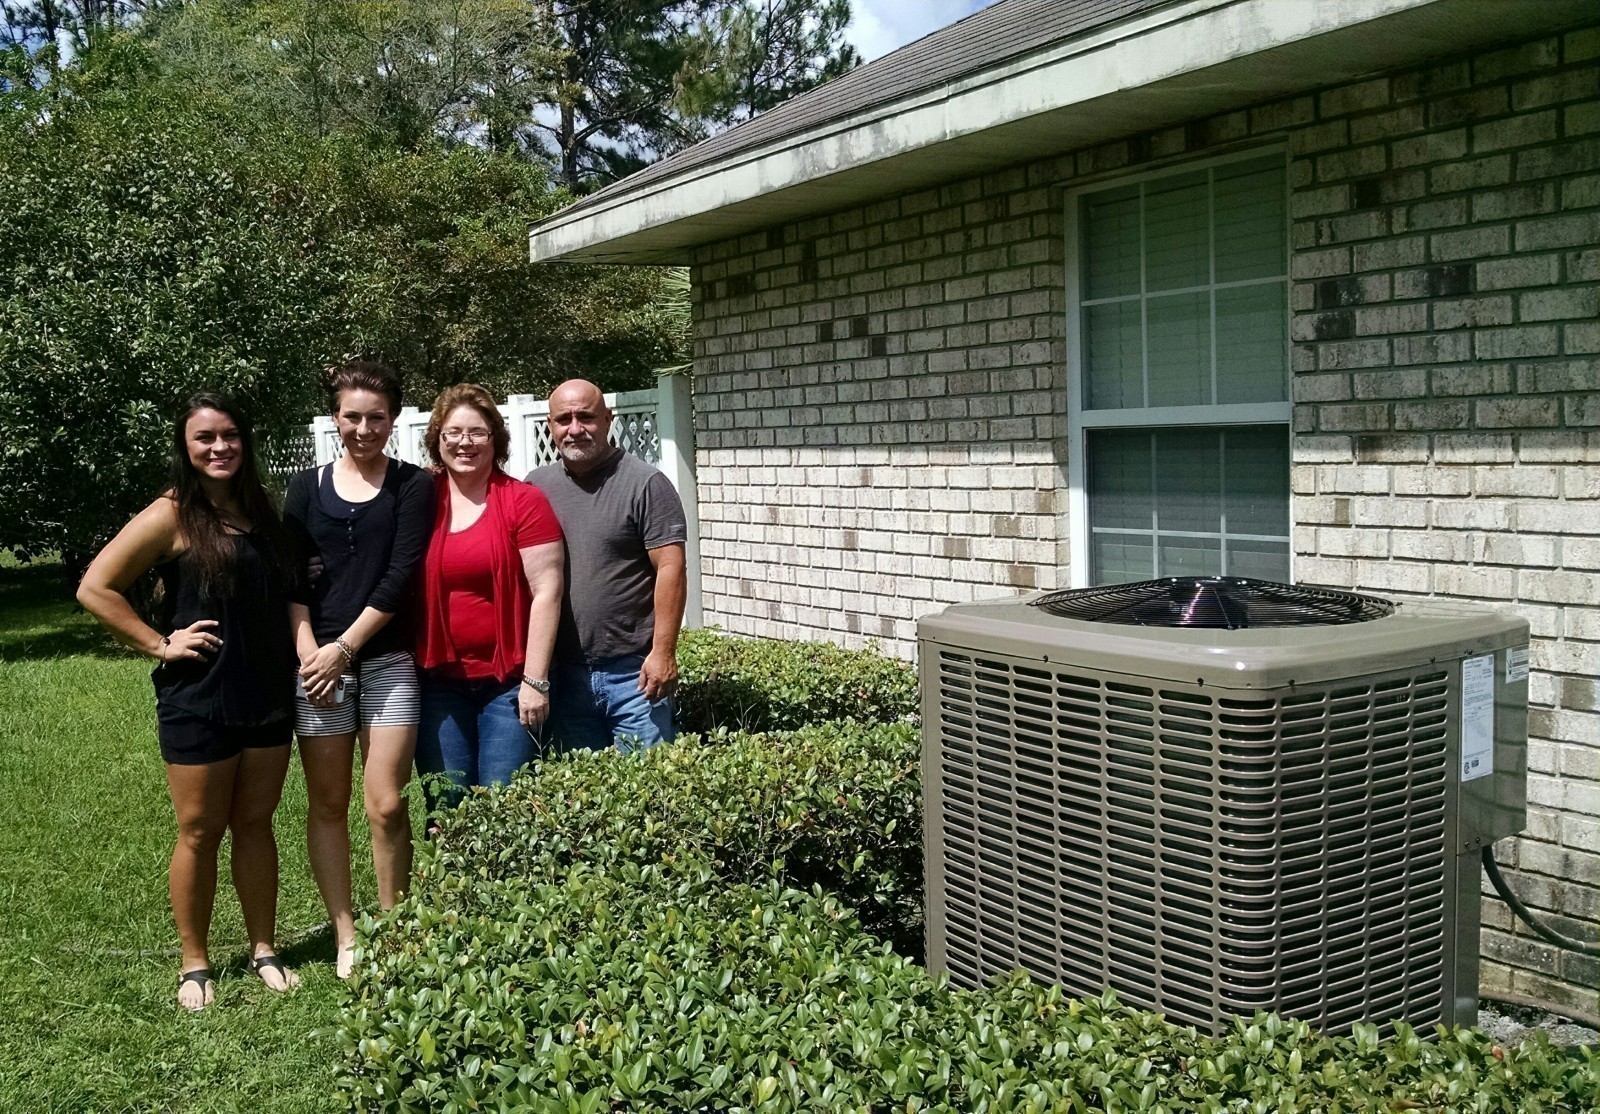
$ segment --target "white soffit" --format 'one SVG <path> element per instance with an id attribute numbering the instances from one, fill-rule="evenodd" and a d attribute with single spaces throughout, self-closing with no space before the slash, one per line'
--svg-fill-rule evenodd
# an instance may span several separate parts
<path id="1" fill-rule="evenodd" d="M 691 248 L 785 222 L 1214 114 L 1256 102 L 1509 40 L 1524 39 L 1594 19 L 1589 0 L 1194 0 L 1155 11 L 891 103 L 666 178 L 542 222 L 530 234 L 531 260 L 618 263 L 687 262 Z"/>

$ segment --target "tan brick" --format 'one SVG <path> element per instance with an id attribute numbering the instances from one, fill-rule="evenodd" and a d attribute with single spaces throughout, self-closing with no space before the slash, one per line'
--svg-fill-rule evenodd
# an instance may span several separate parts
<path id="1" fill-rule="evenodd" d="M 1393 427 L 1397 430 L 1423 430 L 1430 431 L 1467 428 L 1470 417 L 1470 404 L 1460 400 L 1434 400 L 1436 401 L 1396 403 L 1393 413 Z"/>
<path id="2" fill-rule="evenodd" d="M 1476 155 L 1514 147 L 1523 147 L 1559 139 L 1561 130 L 1559 113 L 1552 108 L 1540 112 L 1524 113 L 1505 119 L 1476 124 L 1471 127 L 1471 147 Z"/>
<path id="3" fill-rule="evenodd" d="M 1551 427 L 1560 424 L 1561 415 L 1557 400 L 1548 398 L 1512 398 L 1508 399 L 1486 399 L 1473 402 L 1473 421 L 1478 428 L 1487 429 Z"/>
<path id="4" fill-rule="evenodd" d="M 1521 572 L 1519 580 L 1519 596 L 1530 600 L 1566 604 L 1592 605 L 1595 599 L 1595 579 L 1592 573 L 1526 569 Z M 1562 645 L 1569 648 L 1567 665 L 1571 667 L 1562 671 L 1592 673 L 1600 671 L 1600 644 L 1567 643 Z"/>
<path id="5" fill-rule="evenodd" d="M 1483 600 L 1510 599 L 1516 595 L 1518 571 L 1514 569 L 1452 564 L 1439 564 L 1433 568 L 1433 589 L 1443 595 L 1464 597 Z"/>
<path id="6" fill-rule="evenodd" d="M 1461 159 L 1468 151 L 1467 129 L 1458 128 L 1453 130 L 1432 132 L 1411 138 L 1397 139 L 1392 143 L 1392 163 L 1396 168 Z"/>
<path id="7" fill-rule="evenodd" d="M 1475 263 L 1476 287 L 1480 292 L 1513 288 L 1552 285 L 1560 281 L 1561 255 L 1553 253 L 1547 255 L 1483 261 Z"/>
<path id="8" fill-rule="evenodd" d="M 1512 180 L 1512 159 L 1507 153 L 1474 159 L 1447 163 L 1428 170 L 1430 191 L 1437 194 L 1476 189 L 1507 183 Z"/>
<path id="9" fill-rule="evenodd" d="M 1356 567 L 1354 581 L 1351 587 L 1359 590 L 1378 593 L 1405 593 L 1423 595 L 1432 592 L 1430 571 L 1432 567 L 1427 564 L 1400 561 L 1360 562 Z"/>
<path id="10" fill-rule="evenodd" d="M 1398 336 L 1393 339 L 1393 357 L 1395 365 L 1439 364 L 1463 361 L 1471 358 L 1471 336 L 1463 331 L 1422 335 Z"/>
<path id="11" fill-rule="evenodd" d="M 1593 286 L 1581 288 L 1532 291 L 1517 295 L 1517 310 L 1519 320 L 1526 322 L 1566 319 L 1590 319 L 1600 312 L 1600 290 Z M 1600 386 L 1600 378 L 1590 383 Z"/>
<path id="12" fill-rule="evenodd" d="M 1514 504 L 1501 500 L 1473 499 L 1457 501 L 1436 501 L 1429 506 L 1427 520 L 1429 525 L 1439 529 L 1487 531 L 1497 531 L 1510 529 L 1513 522 L 1512 516 Z"/>
<path id="13" fill-rule="evenodd" d="M 1560 348 L 1560 334 L 1555 326 L 1525 326 L 1509 328 L 1480 330 L 1474 334 L 1474 351 L 1477 358 L 1483 360 L 1513 359 L 1556 355 Z"/>
<path id="14" fill-rule="evenodd" d="M 1472 61 L 1472 75 L 1475 82 L 1489 82 L 1553 67 L 1559 64 L 1561 39 L 1551 37 L 1475 56 Z"/>
<path id="15" fill-rule="evenodd" d="M 1520 221 L 1516 227 L 1516 243 L 1518 251 L 1535 251 L 1553 248 L 1586 247 L 1600 243 L 1600 212 L 1589 212 Z"/>
<path id="16" fill-rule="evenodd" d="M 1461 560 L 1473 560 L 1484 563 L 1522 567 L 1553 567 L 1557 564 L 1559 547 L 1554 537 L 1501 533 L 1485 533 L 1473 538 L 1472 552 Z"/>
<path id="17" fill-rule="evenodd" d="M 1387 339 L 1367 339 L 1365 340 L 1326 343 L 1317 346 L 1318 367 L 1323 370 L 1379 367 L 1389 364 L 1392 358 L 1391 342 Z"/>
<path id="18" fill-rule="evenodd" d="M 1359 145 L 1425 131 L 1427 127 L 1425 105 L 1412 103 L 1399 106 L 1388 111 L 1369 113 L 1352 118 L 1350 122 L 1352 143 Z"/>
<path id="19" fill-rule="evenodd" d="M 1428 507 L 1424 502 L 1416 500 L 1404 500 L 1364 496 L 1350 498 L 1350 523 L 1356 526 L 1385 526 L 1419 528 L 1428 525 Z"/>
<path id="20" fill-rule="evenodd" d="M 1429 240 L 1429 254 L 1432 261 L 1439 262 L 1505 254 L 1511 251 L 1511 230 L 1504 226 L 1487 226 L 1458 231 L 1435 233 Z"/>
<path id="21" fill-rule="evenodd" d="M 1514 83 L 1511 88 L 1512 107 L 1519 111 L 1563 102 L 1589 99 L 1600 93 L 1600 70 L 1588 66 L 1537 76 Z"/>
<path id="22" fill-rule="evenodd" d="M 1560 494 L 1560 476 L 1557 468 L 1545 466 L 1492 467 L 1476 468 L 1473 473 L 1474 492 L 1480 496 L 1527 496 L 1553 498 Z"/>
<path id="23" fill-rule="evenodd" d="M 1592 501 L 1574 502 L 1555 500 L 1529 500 L 1520 504 L 1518 510 L 1518 524 L 1520 530 L 1557 534 L 1600 535 L 1600 506 Z"/>
<path id="24" fill-rule="evenodd" d="M 1393 486 L 1396 495 L 1462 496 L 1472 493 L 1471 469 L 1458 467 L 1435 467 L 1400 468 L 1394 469 Z"/>
<path id="25" fill-rule="evenodd" d="M 1512 393 L 1514 378 L 1512 366 L 1505 364 L 1489 364 L 1485 363 L 1453 367 L 1435 368 L 1430 371 L 1430 392 L 1436 397 L 1447 398 Z"/>
<path id="26" fill-rule="evenodd" d="M 1395 368 L 1379 371 L 1354 373 L 1351 377 L 1353 397 L 1359 400 L 1406 399 L 1421 397 L 1426 393 L 1428 377 L 1427 371 L 1420 369 L 1399 370 Z"/>
<path id="27" fill-rule="evenodd" d="M 1465 562 L 1472 559 L 1473 538 L 1465 534 L 1441 531 L 1397 530 L 1392 533 L 1391 552 L 1396 559 L 1432 562 Z"/>

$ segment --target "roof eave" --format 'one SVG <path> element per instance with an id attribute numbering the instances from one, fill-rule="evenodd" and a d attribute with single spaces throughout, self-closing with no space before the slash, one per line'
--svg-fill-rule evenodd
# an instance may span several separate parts
<path id="1" fill-rule="evenodd" d="M 1195 0 L 1161 9 L 936 89 L 817 127 L 765 148 L 741 152 L 710 168 L 700 167 L 541 223 L 530 233 L 530 256 L 535 262 L 685 263 L 695 247 L 785 222 L 960 178 L 1381 71 L 1399 68 L 1511 38 L 1527 38 L 1593 20 L 1588 0 Z"/>

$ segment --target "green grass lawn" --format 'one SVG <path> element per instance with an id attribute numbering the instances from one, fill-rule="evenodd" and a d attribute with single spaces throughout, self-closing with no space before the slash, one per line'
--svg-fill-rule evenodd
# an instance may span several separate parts
<path id="1" fill-rule="evenodd" d="M 72 600 L 58 566 L 0 567 L 0 1057 L 0 1112 L 279 1111 L 301 1114 L 340 1108 L 332 1079 L 332 1030 L 344 992 L 332 973 L 333 948 L 304 851 L 305 792 L 296 758 L 277 819 L 282 869 L 278 928 L 282 950 L 304 979 L 296 992 L 277 996 L 244 972 L 245 940 L 235 897 L 227 881 L 226 843 L 211 943 L 219 978 L 215 1005 L 195 1016 L 176 1007 L 177 941 L 166 897 L 166 867 L 175 829 L 156 742 L 149 662 L 119 648 Z M 352 836 L 359 908 L 376 908 L 364 819 L 357 803 Z"/>

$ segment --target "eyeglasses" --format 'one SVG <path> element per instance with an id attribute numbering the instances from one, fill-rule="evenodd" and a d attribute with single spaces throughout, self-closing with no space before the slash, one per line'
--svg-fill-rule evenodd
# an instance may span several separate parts
<path id="1" fill-rule="evenodd" d="M 462 444 L 477 445 L 484 444 L 490 440 L 491 435 L 489 430 L 482 428 L 475 428 L 466 430 L 448 429 L 441 431 L 440 437 L 443 444 L 453 446 Z"/>

